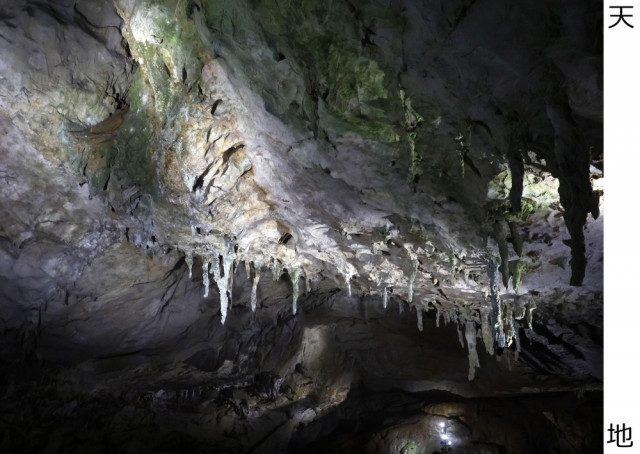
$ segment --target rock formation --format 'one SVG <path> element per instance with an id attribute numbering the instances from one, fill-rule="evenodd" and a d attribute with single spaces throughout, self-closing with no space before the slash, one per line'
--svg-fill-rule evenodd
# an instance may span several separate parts
<path id="1" fill-rule="evenodd" d="M 0 10 L 0 448 L 8 452 L 321 452 L 430 453 L 441 450 L 442 422 L 457 452 L 596 452 L 601 449 L 603 197 L 602 112 L 602 4 L 592 1 L 403 0 L 399 1 L 179 0 L 6 0 Z"/>

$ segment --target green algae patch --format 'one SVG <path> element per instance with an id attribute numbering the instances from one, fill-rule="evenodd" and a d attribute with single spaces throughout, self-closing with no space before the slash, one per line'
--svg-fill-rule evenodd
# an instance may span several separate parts
<path id="1" fill-rule="evenodd" d="M 514 212 L 512 205 L 508 199 L 497 199 L 491 200 L 485 205 L 489 217 L 495 219 L 505 219 L 509 221 L 519 220 L 522 221 L 526 221 L 535 212 L 542 207 L 537 201 L 528 198 L 522 197 L 521 201 L 522 207 L 519 212 Z"/>
<path id="2" fill-rule="evenodd" d="M 122 32 L 128 42 L 133 56 L 139 64 L 152 90 L 155 109 L 159 117 L 165 116 L 177 108 L 183 98 L 200 76 L 201 65 L 198 59 L 208 53 L 192 20 L 187 17 L 187 3 L 179 0 L 169 0 L 162 2 L 141 2 L 133 12 L 129 26 Z"/>
<path id="3" fill-rule="evenodd" d="M 329 112 L 343 123 L 343 131 L 350 129 L 366 138 L 374 139 L 386 143 L 398 142 L 399 138 L 396 128 L 386 121 L 388 112 L 393 110 L 393 103 L 398 101 L 390 98 L 388 91 L 385 86 L 385 73 L 375 61 L 369 60 L 346 51 L 333 44 L 329 49 L 325 66 L 318 68 L 329 89 L 327 99 L 329 106 Z"/>
<path id="4" fill-rule="evenodd" d="M 324 105 L 319 109 L 322 126 L 328 131 L 332 131 L 336 133 L 343 134 L 349 132 L 354 132 L 365 138 L 371 139 L 385 143 L 394 143 L 399 141 L 400 137 L 393 126 L 385 123 L 372 121 L 362 118 L 350 116 L 342 112 L 335 111 L 329 106 Z"/>
<path id="5" fill-rule="evenodd" d="M 537 267 L 531 263 L 527 261 L 521 260 L 513 260 L 509 262 L 509 273 L 512 277 L 512 285 L 514 290 L 517 290 L 522 280 L 523 275 L 529 273 Z"/>
<path id="6" fill-rule="evenodd" d="M 323 103 L 323 125 L 329 135 L 353 132 L 365 138 L 388 143 L 399 142 L 400 136 L 396 126 L 401 117 L 401 104 L 399 98 L 388 90 L 392 80 L 378 62 L 358 54 L 350 49 L 359 47 L 360 39 L 359 32 L 352 22 L 345 23 L 350 13 L 343 5 L 332 5 L 325 2 L 257 1 L 225 3 L 209 1 L 203 4 L 204 15 L 207 25 L 219 38 L 214 50 L 222 52 L 227 60 L 247 63 L 242 65 L 246 74 L 237 74 L 269 103 L 269 110 L 281 115 L 287 115 L 291 99 L 284 94 L 273 94 L 268 87 L 273 78 L 268 75 L 278 71 L 277 61 L 263 58 L 264 50 L 252 50 L 252 43 L 266 42 L 274 55 L 280 54 L 280 59 L 291 56 L 292 71 L 301 77 L 289 81 L 296 86 L 300 95 L 295 102 L 305 105 L 307 114 L 312 124 Z M 247 72 L 258 61 L 248 61 L 256 54 L 262 66 L 259 73 Z"/>
<path id="7" fill-rule="evenodd" d="M 389 96 L 385 86 L 385 75 L 376 62 L 358 56 L 353 53 L 342 49 L 336 45 L 331 45 L 326 59 L 326 65 L 320 68 L 330 88 L 330 95 L 333 107 L 338 111 L 351 115 L 365 116 L 377 119 L 385 118 L 384 101 L 376 106 L 375 102 L 386 100 Z"/>
<path id="8" fill-rule="evenodd" d="M 424 118 L 412 107 L 410 97 L 407 96 L 404 89 L 400 89 L 399 94 L 404 113 L 404 126 L 406 133 L 406 138 L 409 148 L 411 163 L 408 177 L 408 181 L 410 184 L 416 182 L 419 177 L 423 174 L 423 170 L 422 166 L 423 162 L 423 158 L 422 153 L 417 150 L 416 143 L 417 134 L 415 131 L 418 126 L 424 122 Z"/>
<path id="9" fill-rule="evenodd" d="M 405 89 L 400 89 L 399 94 L 402 104 L 404 112 L 405 127 L 408 131 L 412 131 L 420 124 L 424 122 L 424 118 L 412 107 L 412 102 L 410 97 L 406 95 Z"/>
<path id="10" fill-rule="evenodd" d="M 76 134 L 77 142 L 83 150 L 76 155 L 73 162 L 86 178 L 90 189 L 90 197 L 102 190 L 107 190 L 109 181 L 113 178 L 122 184 L 131 185 L 140 185 L 150 192 L 153 188 L 153 168 L 150 157 L 156 144 L 152 104 L 149 100 L 152 95 L 141 72 L 137 71 L 133 76 L 128 95 L 128 100 L 132 105 L 123 105 L 112 114 L 99 123 L 86 130 Z"/>
<path id="11" fill-rule="evenodd" d="M 157 143 L 155 125 L 156 119 L 153 114 L 152 93 L 142 73 L 139 69 L 134 76 L 129 93 L 129 99 L 130 105 L 126 120 L 122 126 L 117 132 L 113 142 L 113 149 L 112 168 L 119 180 L 140 185 L 149 191 L 153 189 L 153 178 L 154 172 L 151 157 Z"/>
<path id="12" fill-rule="evenodd" d="M 558 186 L 558 180 L 548 175 L 541 176 L 530 172 L 525 172 L 523 180 L 523 191 L 521 199 L 522 206 L 520 212 L 515 213 L 508 200 L 508 196 L 512 183 L 511 174 L 508 169 L 499 173 L 489 182 L 488 187 L 487 195 L 490 200 L 487 206 L 488 210 L 491 215 L 501 215 L 508 219 L 517 219 L 525 221 L 536 211 L 545 209 L 555 204 L 559 203 Z"/>
<path id="13" fill-rule="evenodd" d="M 335 119 L 333 121 L 324 119 L 325 129 L 338 133 L 355 132 L 363 137 L 386 143 L 396 143 L 401 139 L 395 126 L 388 121 L 388 112 L 394 110 L 393 104 L 398 102 L 390 96 L 385 84 L 386 75 L 376 62 L 356 55 L 335 44 L 329 45 L 327 53 L 325 40 L 320 38 L 309 42 L 309 52 L 326 63 L 317 67 L 320 86 L 326 87 L 326 95 L 324 101 L 325 112 Z"/>
<path id="14" fill-rule="evenodd" d="M 167 0 L 159 2 L 139 1 L 130 11 L 130 17 L 122 32 L 128 43 L 133 57 L 139 65 L 133 77 L 126 100 L 129 105 L 129 110 L 124 123 L 115 134 L 109 159 L 112 173 L 122 182 L 139 185 L 152 194 L 156 193 L 161 182 L 155 181 L 156 172 L 154 158 L 163 143 L 172 143 L 176 123 L 181 122 L 185 114 L 184 108 L 200 80 L 203 57 L 210 55 L 193 21 L 194 4 L 180 0 Z"/>

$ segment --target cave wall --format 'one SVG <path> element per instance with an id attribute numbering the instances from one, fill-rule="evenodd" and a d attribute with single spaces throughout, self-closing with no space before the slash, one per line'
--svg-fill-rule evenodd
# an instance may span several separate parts
<path id="1" fill-rule="evenodd" d="M 602 146 L 602 11 L 598 2 L 397 1 L 331 2 L 162 0 L 6 1 L 0 12 L 0 342 L 3 448 L 30 452 L 143 451 L 217 448 L 223 452 L 275 451 L 328 442 L 317 428 L 325 425 L 335 431 L 343 411 L 362 420 L 357 392 L 386 395 L 396 389 L 421 405 L 457 402 L 471 415 L 458 446 L 472 452 L 536 452 L 482 426 L 478 401 L 546 423 L 545 446 L 579 453 L 599 440 L 561 441 L 563 432 L 586 433 L 597 425 L 602 385 L 602 233 L 604 189 Z M 407 425 L 432 424 L 431 412 L 413 409 L 379 431 L 351 427 L 353 438 L 372 452 L 401 452 L 405 447 L 387 441 Z M 587 414 L 581 427 L 566 421 L 575 407 Z M 436 436 L 429 439 L 403 451 L 437 449 Z M 563 395 L 554 411 L 552 393 Z"/>

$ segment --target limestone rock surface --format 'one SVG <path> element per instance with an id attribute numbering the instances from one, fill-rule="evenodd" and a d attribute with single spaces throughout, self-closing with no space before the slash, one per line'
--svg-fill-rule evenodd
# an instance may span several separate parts
<path id="1" fill-rule="evenodd" d="M 401 0 L 332 1 L 244 0 L 5 0 L 0 12 L 0 451 L 15 452 L 311 452 L 430 453 L 440 449 L 439 423 L 446 420 L 457 452 L 589 452 L 601 449 L 599 434 L 602 411 L 602 284 L 604 193 L 602 134 L 602 5 L 593 1 Z"/>

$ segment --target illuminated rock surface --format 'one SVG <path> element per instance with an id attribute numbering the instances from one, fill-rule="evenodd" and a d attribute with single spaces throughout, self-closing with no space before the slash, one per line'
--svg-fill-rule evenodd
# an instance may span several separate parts
<path id="1" fill-rule="evenodd" d="M 56 1 L 9 1 L 0 13 L 0 450 L 10 452 L 431 452 L 441 449 L 437 422 L 449 420 L 458 452 L 598 452 L 602 409 L 602 235 L 603 209 L 601 4 L 594 2 L 403 1 L 326 2 L 174 0 Z"/>

